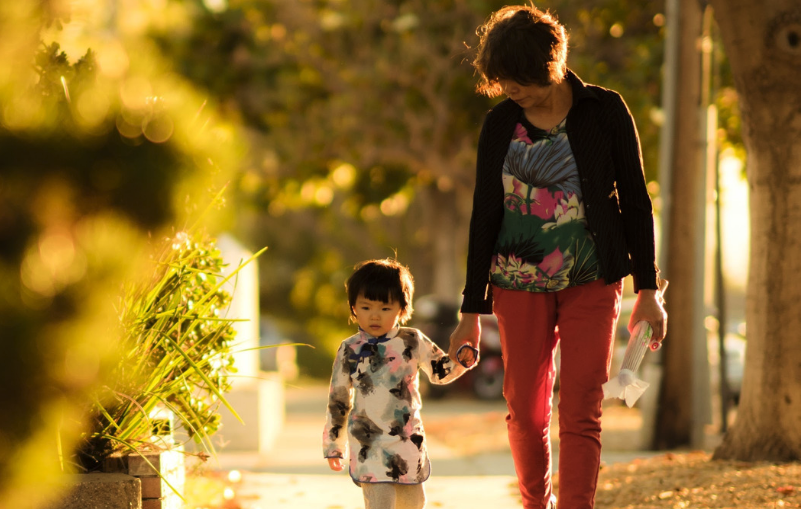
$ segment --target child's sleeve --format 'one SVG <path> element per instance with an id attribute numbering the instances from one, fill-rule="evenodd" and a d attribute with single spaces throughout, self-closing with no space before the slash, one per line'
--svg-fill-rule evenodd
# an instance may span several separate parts
<path id="1" fill-rule="evenodd" d="M 418 350 L 419 354 L 419 366 L 428 376 L 431 383 L 439 385 L 447 384 L 455 380 L 464 374 L 468 369 L 449 357 L 446 353 L 431 340 L 421 332 L 417 331 L 419 342 Z"/>
<path id="2" fill-rule="evenodd" d="M 326 416 L 326 421 L 323 434 L 323 450 L 325 458 L 345 458 L 344 452 L 347 445 L 347 423 L 348 415 L 352 407 L 353 390 L 351 381 L 348 355 L 350 351 L 344 341 L 338 351 L 333 365 Z"/>

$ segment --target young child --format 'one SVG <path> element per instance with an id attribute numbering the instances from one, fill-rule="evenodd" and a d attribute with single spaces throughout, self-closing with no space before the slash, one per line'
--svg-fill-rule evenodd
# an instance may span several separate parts
<path id="1" fill-rule="evenodd" d="M 421 508 L 426 504 L 423 483 L 429 477 L 430 469 L 420 411 L 422 405 L 418 387 L 418 370 L 424 370 L 433 384 L 446 384 L 458 378 L 478 361 L 478 351 L 468 345 L 458 351 L 459 363 L 451 359 L 437 346 L 417 329 L 399 326 L 408 320 L 412 313 L 413 279 L 408 269 L 393 259 L 363 261 L 358 265 L 346 284 L 352 320 L 360 326 L 357 333 L 343 341 L 338 350 L 333 367 L 323 442 L 324 455 L 333 471 L 342 471 L 344 458 L 349 454 L 349 473 L 354 482 L 362 487 L 366 509 Z"/>

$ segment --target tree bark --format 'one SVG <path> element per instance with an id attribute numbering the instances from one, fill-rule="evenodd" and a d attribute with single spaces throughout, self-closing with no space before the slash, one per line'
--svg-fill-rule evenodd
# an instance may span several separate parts
<path id="1" fill-rule="evenodd" d="M 438 298 L 456 305 L 461 305 L 461 293 L 464 282 L 464 265 L 467 243 L 466 234 L 468 227 L 469 216 L 465 219 L 456 206 L 457 199 L 468 200 L 466 196 L 460 196 L 459 189 L 442 190 L 433 185 L 422 190 L 424 205 L 420 220 L 425 222 L 426 236 L 428 240 L 427 254 L 431 268 L 430 281 L 430 292 Z"/>
<path id="2" fill-rule="evenodd" d="M 712 0 L 740 100 L 747 157 L 746 167 L 750 193 L 751 248 L 746 307 L 747 333 L 747 353 L 741 397 L 736 421 L 715 453 L 715 458 L 744 460 L 795 461 L 801 459 L 801 315 L 801 145 L 801 96 L 798 92 L 801 64 L 801 7 L 796 0 L 767 0 L 756 6 L 741 0 Z"/>
<path id="3" fill-rule="evenodd" d="M 701 206 L 704 181 L 700 166 L 701 156 L 700 108 L 701 96 L 701 56 L 699 42 L 702 25 L 702 12 L 696 0 L 680 0 L 679 26 L 668 29 L 679 30 L 679 44 L 675 111 L 667 113 L 675 115 L 672 149 L 673 154 L 671 187 L 672 193 L 669 210 L 668 248 L 670 253 L 665 271 L 671 287 L 666 304 L 669 320 L 668 334 L 664 343 L 662 358 L 663 371 L 653 443 L 654 449 L 669 449 L 689 445 L 692 439 L 693 417 L 693 403 L 692 380 L 694 325 L 697 313 L 704 312 L 696 303 L 696 282 L 703 269 L 694 263 L 694 254 L 703 240 L 696 232 L 696 217 L 705 213 Z"/>

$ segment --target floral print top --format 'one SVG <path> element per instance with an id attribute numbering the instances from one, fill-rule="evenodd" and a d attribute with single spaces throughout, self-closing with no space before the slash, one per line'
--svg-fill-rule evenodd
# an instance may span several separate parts
<path id="1" fill-rule="evenodd" d="M 594 281 L 602 276 L 594 240 L 587 226 L 581 192 L 579 175 L 565 128 L 566 119 L 548 132 L 533 126 L 522 114 L 503 164 L 504 213 L 492 260 L 490 277 L 493 284 L 502 288 L 538 292 L 550 292 Z"/>
<path id="2" fill-rule="evenodd" d="M 422 406 L 419 390 L 418 370 L 423 370 L 433 384 L 446 384 L 460 377 L 467 369 L 454 361 L 419 330 L 404 327 L 393 329 L 384 336 L 376 338 L 362 330 L 344 341 L 339 347 L 333 367 L 323 439 L 324 457 L 345 458 L 348 450 L 350 476 L 356 483 L 371 483 L 390 482 L 404 484 L 420 484 L 430 476 L 430 468 L 420 410 Z"/>

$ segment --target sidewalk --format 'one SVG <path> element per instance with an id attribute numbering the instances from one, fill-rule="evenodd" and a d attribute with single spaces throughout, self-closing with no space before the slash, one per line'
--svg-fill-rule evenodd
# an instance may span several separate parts
<path id="1" fill-rule="evenodd" d="M 243 509 L 291 508 L 296 509 L 355 509 L 364 507 L 361 492 L 351 481 L 346 472 L 332 472 L 322 457 L 321 438 L 328 387 L 317 385 L 286 389 L 286 421 L 272 451 L 267 455 L 243 453 L 221 453 L 210 466 L 216 470 L 237 470 L 242 472 L 242 480 L 235 491 Z M 422 412 L 425 425 L 447 429 L 452 419 L 458 436 L 429 432 L 427 439 L 433 474 L 425 484 L 429 508 L 491 507 L 495 509 L 521 508 L 512 459 L 507 447 L 494 447 L 490 450 L 466 453 L 452 446 L 471 434 L 483 441 L 502 440 L 505 433 L 503 418 L 506 408 L 504 402 L 480 402 L 461 396 L 439 401 L 426 400 Z M 604 451 L 601 461 L 613 463 L 651 456 L 657 453 L 641 451 Z M 492 429 L 464 430 L 457 427 L 470 427 L 471 419 L 493 422 Z M 554 469 L 558 460 L 558 442 L 554 442 L 553 456 Z"/>

